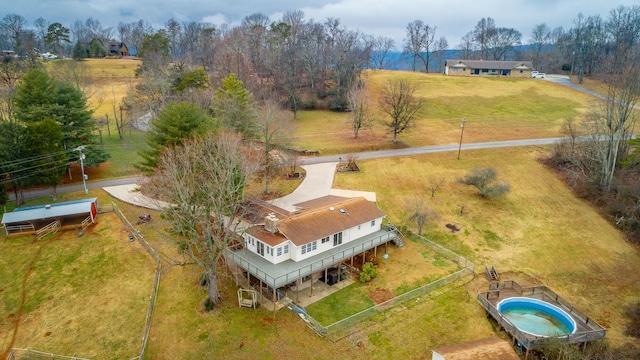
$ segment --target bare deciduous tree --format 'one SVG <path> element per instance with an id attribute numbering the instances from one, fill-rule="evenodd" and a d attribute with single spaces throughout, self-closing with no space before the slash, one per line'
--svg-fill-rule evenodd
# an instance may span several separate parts
<path id="1" fill-rule="evenodd" d="M 350 91 L 348 97 L 349 105 L 351 110 L 349 123 L 351 126 L 354 133 L 354 137 L 358 138 L 360 130 L 371 128 L 373 121 L 373 116 L 371 109 L 370 99 L 364 87 L 364 82 L 358 80 L 354 85 Z"/>
<path id="2" fill-rule="evenodd" d="M 273 166 L 271 151 L 275 149 L 278 145 L 283 145 L 288 141 L 287 137 L 291 132 L 291 126 L 290 115 L 281 108 L 277 101 L 268 98 L 259 110 L 259 115 L 256 119 L 256 125 L 259 138 L 263 142 L 264 170 L 265 194 L 270 194 L 269 183 L 270 178 L 272 175 L 271 170 Z"/>
<path id="3" fill-rule="evenodd" d="M 280 157 L 282 166 L 287 169 L 289 176 L 293 176 L 296 172 L 297 168 L 303 165 L 304 162 L 297 153 L 293 152 L 283 152 Z"/>
<path id="4" fill-rule="evenodd" d="M 371 55 L 371 62 L 374 67 L 380 70 L 384 69 L 388 64 L 390 60 L 390 52 L 395 48 L 394 40 L 391 38 L 383 36 L 379 36 L 374 39 L 373 44 Z"/>
<path id="5" fill-rule="evenodd" d="M 413 121 L 423 106 L 425 100 L 414 96 L 416 86 L 405 79 L 388 81 L 386 88 L 383 91 L 381 107 L 382 111 L 391 117 L 391 121 L 386 123 L 393 135 L 393 142 L 397 143 L 397 135 L 401 133 L 412 125 Z"/>
<path id="6" fill-rule="evenodd" d="M 437 178 L 436 177 L 432 177 L 428 179 L 428 184 L 432 199 L 434 197 L 435 197 L 436 192 L 440 190 L 444 184 L 445 182 L 445 177 L 441 177 Z"/>
<path id="7" fill-rule="evenodd" d="M 420 20 L 414 20 L 407 25 L 406 30 L 407 37 L 405 39 L 404 52 L 412 56 L 413 58 L 413 71 L 416 71 L 416 60 L 420 59 L 423 63 L 425 67 L 425 72 L 429 72 L 430 49 L 434 41 L 436 27 L 425 24 Z"/>
<path id="8" fill-rule="evenodd" d="M 426 206 L 425 203 L 424 198 L 413 198 L 413 200 L 408 203 L 408 213 L 407 220 L 415 223 L 418 229 L 418 235 L 421 235 L 424 227 L 427 223 L 438 220 L 440 217 L 438 213 L 434 210 Z"/>
<path id="9" fill-rule="evenodd" d="M 247 179 L 255 169 L 254 165 L 248 162 L 249 156 L 243 153 L 244 146 L 239 136 L 228 133 L 224 133 L 219 136 L 209 134 L 200 138 L 194 138 L 165 152 L 161 159 L 159 170 L 152 177 L 148 185 L 148 191 L 171 204 L 161 210 L 179 237 L 177 245 L 201 268 L 207 281 L 209 302 L 216 303 L 220 302 L 220 294 L 218 290 L 218 266 L 228 245 L 238 237 L 239 225 L 236 216 L 241 215 L 245 196 L 244 190 Z"/>
<path id="10" fill-rule="evenodd" d="M 630 65 L 620 74 L 611 75 L 606 98 L 601 101 L 600 106 L 593 110 L 586 119 L 584 123 L 589 140 L 585 144 L 584 161 L 590 162 L 586 165 L 590 168 L 594 176 L 603 190 L 610 191 L 614 180 L 614 174 L 621 161 L 626 158 L 628 147 L 628 142 L 631 137 L 638 116 L 634 108 L 640 99 L 640 65 L 635 63 Z"/>
<path id="11" fill-rule="evenodd" d="M 535 25 L 532 29 L 531 37 L 530 42 L 534 48 L 534 57 L 533 62 L 536 69 L 540 71 L 544 71 L 543 59 L 543 55 L 546 51 L 551 39 L 551 30 L 546 23 L 541 23 Z"/>

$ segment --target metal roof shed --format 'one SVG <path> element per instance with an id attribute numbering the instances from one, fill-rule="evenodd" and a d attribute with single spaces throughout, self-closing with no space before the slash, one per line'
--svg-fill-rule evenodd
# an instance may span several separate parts
<path id="1" fill-rule="evenodd" d="M 89 198 L 80 200 L 64 202 L 59 203 L 18 208 L 11 212 L 3 214 L 2 221 L 7 236 L 14 234 L 23 234 L 25 229 L 29 229 L 33 232 L 37 228 L 50 222 L 56 219 L 62 219 L 76 217 L 80 216 L 90 218 L 91 222 L 95 223 L 97 212 L 97 198 Z"/>

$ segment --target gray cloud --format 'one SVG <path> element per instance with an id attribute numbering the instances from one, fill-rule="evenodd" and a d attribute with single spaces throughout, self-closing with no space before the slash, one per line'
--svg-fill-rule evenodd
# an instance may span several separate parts
<path id="1" fill-rule="evenodd" d="M 288 0 L 181 0 L 4 0 L 1 16 L 12 13 L 23 15 L 31 25 L 36 18 L 42 17 L 51 22 L 59 22 L 68 26 L 78 19 L 83 21 L 90 17 L 99 20 L 103 26 L 116 26 L 120 22 L 130 22 L 142 19 L 148 21 L 157 28 L 162 26 L 168 19 L 173 18 L 180 22 L 189 21 L 209 21 L 218 24 L 222 22 L 237 24 L 246 16 L 258 12 L 268 15 L 275 22 L 288 10 L 303 10 L 306 19 L 322 22 L 330 17 L 340 19 L 342 24 L 350 29 L 374 35 L 391 36 L 399 47 L 404 39 L 406 24 L 417 19 L 437 28 L 436 37 L 446 37 L 451 47 L 455 47 L 463 35 L 472 30 L 477 22 L 484 17 L 492 17 L 498 26 L 517 28 L 523 35 L 523 41 L 528 41 L 533 26 L 543 22 L 552 28 L 560 26 L 570 28 L 574 19 L 581 11 L 585 16 L 598 14 L 606 18 L 610 10 L 620 5 L 630 6 L 637 4 L 637 0 L 620 0 L 616 5 L 599 0 L 481 0 L 461 0 L 455 1 L 433 0 L 307 0 L 292 2 Z"/>

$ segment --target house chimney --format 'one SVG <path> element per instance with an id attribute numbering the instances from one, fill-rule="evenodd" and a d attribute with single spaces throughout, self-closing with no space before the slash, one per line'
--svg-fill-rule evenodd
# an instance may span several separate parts
<path id="1" fill-rule="evenodd" d="M 276 233 L 278 230 L 278 226 L 279 220 L 275 215 L 274 213 L 269 213 L 265 218 L 265 230 L 271 233 Z"/>

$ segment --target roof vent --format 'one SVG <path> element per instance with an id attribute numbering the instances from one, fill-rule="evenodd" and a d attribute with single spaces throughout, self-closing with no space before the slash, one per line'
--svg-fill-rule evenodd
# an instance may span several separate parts
<path id="1" fill-rule="evenodd" d="M 334 207 L 330 207 L 329 209 L 330 211 L 334 211 Z"/>
<path id="2" fill-rule="evenodd" d="M 339 212 L 344 214 L 345 213 L 347 212 L 345 210 L 341 208 L 340 210 L 339 208 Z"/>

